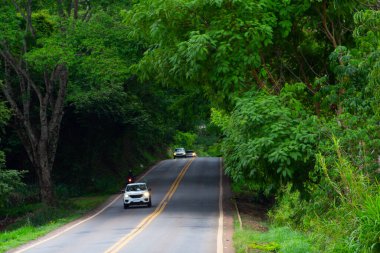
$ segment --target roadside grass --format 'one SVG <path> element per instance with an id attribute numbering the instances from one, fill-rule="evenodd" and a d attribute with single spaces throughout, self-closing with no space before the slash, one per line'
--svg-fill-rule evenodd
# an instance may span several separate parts
<path id="1" fill-rule="evenodd" d="M 292 253 L 308 253 L 317 252 L 313 247 L 309 239 L 304 235 L 300 233 L 295 231 L 288 227 L 271 227 L 265 232 L 256 230 L 248 227 L 244 225 L 244 219 L 243 222 L 243 228 L 241 229 L 238 221 L 235 216 L 235 230 L 233 238 L 236 253 L 265 252 Z"/>
<path id="2" fill-rule="evenodd" d="M 308 240 L 305 236 L 299 233 L 294 231 L 287 227 L 278 227 L 276 228 L 270 228 L 267 232 L 263 232 L 257 231 L 250 229 L 241 229 L 237 228 L 235 231 L 233 241 L 234 239 L 235 248 L 237 253 L 256 252 L 268 252 L 291 253 L 295 253 L 316 252 Z"/>
<path id="3" fill-rule="evenodd" d="M 5 252 L 44 235 L 84 215 L 106 201 L 109 197 L 109 195 L 101 195 L 97 196 L 91 196 L 72 198 L 60 202 L 57 207 L 48 207 L 41 204 L 37 204 L 26 207 L 28 208 L 21 207 L 19 208 L 29 210 L 26 214 L 16 220 L 12 225 L 8 226 L 6 230 L 0 232 L 0 253 Z M 19 212 L 15 209 L 11 211 L 16 212 Z"/>

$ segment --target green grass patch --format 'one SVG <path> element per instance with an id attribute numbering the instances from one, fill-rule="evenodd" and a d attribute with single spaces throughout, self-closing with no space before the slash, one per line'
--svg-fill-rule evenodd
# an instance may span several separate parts
<path id="1" fill-rule="evenodd" d="M 109 196 L 100 195 L 102 196 L 95 196 L 72 198 L 60 203 L 57 207 L 47 207 L 41 204 L 37 205 L 34 205 L 34 209 L 27 208 L 30 212 L 21 217 L 13 224 L 6 229 L 8 230 L 0 232 L 0 253 L 4 252 L 33 240 L 50 232 L 80 217 L 84 214 L 102 204 Z"/>
<path id="2" fill-rule="evenodd" d="M 271 228 L 268 232 L 261 232 L 249 229 L 245 229 L 243 230 L 236 228 L 235 229 L 234 237 L 233 237 L 235 248 L 237 253 L 256 252 L 268 252 L 291 253 L 295 253 L 316 252 L 313 248 L 309 240 L 306 236 L 287 227 L 279 227 L 275 228 Z"/>
<path id="3" fill-rule="evenodd" d="M 21 217 L 27 214 L 32 212 L 37 209 L 41 208 L 42 204 L 40 203 L 28 203 L 30 204 L 26 204 L 19 206 L 14 207 L 10 207 L 2 208 L 0 211 L 0 217 L 4 217 L 13 218 Z"/>
<path id="4" fill-rule="evenodd" d="M 69 201 L 73 204 L 74 208 L 78 210 L 79 211 L 86 211 L 90 210 L 99 205 L 103 203 L 109 196 L 108 195 L 106 196 L 97 196 L 81 197 L 73 198 Z"/>
<path id="5" fill-rule="evenodd" d="M 0 235 L 0 252 L 5 252 L 11 249 L 26 243 L 37 238 L 46 234 L 73 220 L 79 216 L 77 215 L 72 217 L 51 222 L 42 226 L 38 226 L 26 225 L 14 230 L 2 232 Z"/>

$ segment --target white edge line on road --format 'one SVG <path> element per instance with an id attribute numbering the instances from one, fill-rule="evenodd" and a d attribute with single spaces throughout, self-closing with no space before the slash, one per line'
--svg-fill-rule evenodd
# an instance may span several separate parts
<path id="1" fill-rule="evenodd" d="M 239 225 L 240 229 L 243 229 L 243 226 L 241 216 L 236 202 L 236 198 L 234 201 L 234 203 L 235 209 L 238 217 Z"/>
<path id="2" fill-rule="evenodd" d="M 223 185 L 222 183 L 223 173 L 222 158 L 220 158 L 220 175 L 219 184 L 220 188 L 219 197 L 219 217 L 217 239 L 217 253 L 223 253 Z"/>
<path id="3" fill-rule="evenodd" d="M 67 232 L 83 223 L 88 221 L 94 218 L 103 212 L 108 208 L 122 196 L 118 195 L 106 206 L 102 209 L 93 215 L 83 220 L 76 223 L 60 232 L 45 239 L 32 244 L 24 248 L 17 250 L 11 252 L 15 253 L 20 253 L 30 249 L 34 247 L 44 243 L 61 235 Z M 139 180 L 144 177 L 148 174 L 155 168 L 159 166 L 162 162 L 163 161 L 161 161 L 148 170 L 148 171 L 138 178 L 138 180 Z"/>
<path id="4" fill-rule="evenodd" d="M 19 250 L 14 251 L 14 253 L 20 253 L 30 249 L 41 244 L 46 242 L 59 236 L 70 230 L 91 219 L 92 219 L 97 216 L 113 204 L 116 200 L 120 198 L 120 195 L 118 195 L 114 200 L 102 209 L 93 215 L 69 227 L 58 233 L 43 240 L 37 242 L 27 247 L 23 248 Z"/>

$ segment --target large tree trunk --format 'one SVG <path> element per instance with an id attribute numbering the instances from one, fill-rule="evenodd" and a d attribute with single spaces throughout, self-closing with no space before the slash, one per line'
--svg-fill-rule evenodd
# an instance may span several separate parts
<path id="1" fill-rule="evenodd" d="M 47 162 L 47 157 L 40 156 L 40 164 L 36 164 L 35 167 L 38 172 L 38 177 L 40 189 L 40 197 L 42 201 L 43 202 L 48 204 L 49 205 L 54 205 L 55 203 L 55 198 L 54 189 L 51 176 L 52 167 L 51 165 L 49 169 L 49 165 Z"/>

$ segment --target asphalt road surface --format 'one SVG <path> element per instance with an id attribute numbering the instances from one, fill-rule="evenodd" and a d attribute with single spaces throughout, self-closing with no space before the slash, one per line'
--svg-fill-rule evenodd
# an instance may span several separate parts
<path id="1" fill-rule="evenodd" d="M 225 253 L 223 243 L 223 222 L 222 193 L 221 158 L 187 158 L 185 159 L 165 160 L 156 165 L 138 181 L 145 181 L 152 190 L 152 207 L 131 207 L 127 209 L 123 209 L 122 195 L 118 196 L 107 206 L 94 215 L 81 220 L 36 241 L 10 252 L 47 253 L 57 252 L 74 253 L 92 252 L 113 253 L 119 252 L 138 253 L 206 253 L 210 252 Z"/>

